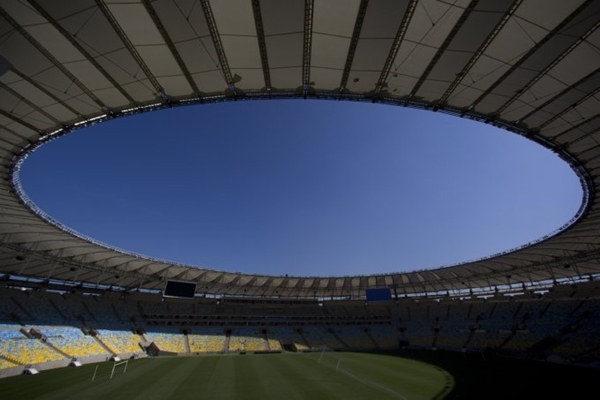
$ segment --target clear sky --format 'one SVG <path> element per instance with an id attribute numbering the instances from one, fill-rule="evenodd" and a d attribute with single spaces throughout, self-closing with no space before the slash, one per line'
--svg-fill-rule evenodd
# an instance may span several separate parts
<path id="1" fill-rule="evenodd" d="M 521 137 L 484 124 L 432 112 L 366 103 L 295 100 L 226 103 L 175 108 L 114 120 L 83 129 L 45 145 L 27 159 L 20 174 L 23 186 L 30 198 L 49 215 L 81 233 L 117 247 L 161 259 L 227 271 L 275 275 L 330 276 L 408 271 L 458 263 L 514 248 L 550 233 L 573 217 L 581 203 L 581 185 L 572 170 L 553 153 Z"/>

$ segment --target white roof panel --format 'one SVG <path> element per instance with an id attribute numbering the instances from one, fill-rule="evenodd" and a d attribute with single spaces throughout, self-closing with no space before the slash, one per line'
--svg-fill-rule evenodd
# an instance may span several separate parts
<path id="1" fill-rule="evenodd" d="M 194 80 L 202 92 L 207 93 L 223 92 L 227 87 L 227 85 L 220 71 L 210 71 L 206 72 L 198 73 L 192 75 Z"/>
<path id="2" fill-rule="evenodd" d="M 311 57 L 311 66 L 316 67 L 329 68 L 343 70 L 346 60 L 348 50 L 350 43 L 350 39 L 341 37 L 318 34 L 313 34 L 313 41 Z"/>
<path id="3" fill-rule="evenodd" d="M 271 81 L 274 88 L 290 88 L 294 90 L 302 85 L 302 71 L 301 67 L 292 67 L 288 68 L 278 68 L 270 70 Z"/>
<path id="4" fill-rule="evenodd" d="M 30 261 L 29 274 L 68 280 L 78 279 L 110 285 L 135 285 L 148 289 L 162 289 L 165 277 L 183 277 L 198 282 L 200 290 L 217 295 L 238 294 L 319 298 L 341 296 L 363 299 L 365 288 L 396 285 L 399 294 L 413 294 L 550 280 L 558 276 L 577 277 L 577 270 L 600 275 L 596 254 L 600 254 L 600 215 L 595 188 L 600 186 L 600 99 L 598 93 L 600 79 L 599 24 L 600 2 L 577 0 L 470 1 L 402 0 L 288 0 L 157 0 L 38 0 L 29 3 L 15 0 L 0 3 L 0 65 L 10 66 L 0 78 L 0 156 L 1 192 L 0 236 L 4 238 L 0 255 L 0 273 L 19 272 L 15 254 L 26 253 Z M 31 150 L 26 141 L 41 145 L 44 135 L 64 133 L 94 117 L 98 123 L 108 111 L 118 115 L 174 105 L 236 100 L 244 96 L 356 100 L 437 110 L 493 124 L 533 139 L 568 160 L 586 192 L 582 208 L 566 231 L 558 231 L 526 246 L 481 260 L 430 270 L 355 277 L 295 277 L 247 275 L 170 263 L 108 247 L 50 221 L 33 205 L 26 206 L 10 173 Z M 59 265 L 57 261 L 77 264 L 78 272 Z M 562 268 L 566 263 L 586 268 Z"/>
<path id="5" fill-rule="evenodd" d="M 135 46 L 141 46 L 165 44 L 156 26 L 142 4 L 135 2 L 124 2 L 122 3 L 109 3 L 107 4 L 110 11 L 119 24 L 120 28 L 125 32 L 129 41 Z"/>
<path id="6" fill-rule="evenodd" d="M 261 62 L 257 39 L 252 36 L 247 37 L 229 36 L 223 36 L 221 40 L 228 60 L 229 66 L 232 68 L 261 68 Z"/>
<path id="7" fill-rule="evenodd" d="M 265 40 L 270 68 L 273 69 L 285 67 L 297 67 L 302 65 L 302 52 L 303 34 L 299 33 L 300 34 L 289 34 L 276 36 L 266 37 Z M 288 48 L 295 49 L 292 51 L 281 51 Z"/>
<path id="8" fill-rule="evenodd" d="M 153 74 L 158 77 L 163 76 L 181 75 L 181 71 L 175 60 L 173 58 L 169 49 L 165 44 L 160 45 L 146 46 L 139 47 L 136 49 Z"/>
<path id="9" fill-rule="evenodd" d="M 350 38 L 354 30 L 355 22 L 360 4 L 360 0 L 315 0 L 314 6 L 313 29 L 313 33 L 318 33 Z"/>
<path id="10" fill-rule="evenodd" d="M 190 73 L 203 72 L 214 70 L 215 71 L 219 69 L 218 64 L 218 57 L 210 40 L 210 39 L 196 39 L 183 42 L 177 44 L 176 47 Z"/>
<path id="11" fill-rule="evenodd" d="M 280 0 L 260 0 L 260 4 L 263 26 L 264 24 L 264 32 L 267 37 L 271 36 L 303 32 L 304 28 L 304 16 L 305 0 L 288 0 L 284 2 Z"/>
<path id="12" fill-rule="evenodd" d="M 256 29 L 254 20 L 251 0 L 210 0 L 210 5 L 217 25 L 219 29 L 219 34 L 225 36 L 233 35 L 238 36 L 256 36 Z"/>
<path id="13" fill-rule="evenodd" d="M 314 87 L 320 89 L 331 91 L 339 89 L 342 76 L 342 70 L 331 69 L 325 68 L 311 67 L 311 71 L 310 76 Z"/>

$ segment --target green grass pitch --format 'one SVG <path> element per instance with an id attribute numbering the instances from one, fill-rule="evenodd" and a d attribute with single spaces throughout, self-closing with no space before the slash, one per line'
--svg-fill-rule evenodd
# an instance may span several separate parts
<path id="1" fill-rule="evenodd" d="M 444 398 L 452 389 L 455 380 L 445 371 L 431 364 L 389 355 L 378 354 L 325 352 L 300 354 L 293 353 L 254 355 L 214 355 L 190 357 L 165 357 L 148 359 L 130 360 L 124 374 L 122 365 L 116 368 L 113 378 L 109 379 L 113 363 L 109 362 L 47 371 L 35 375 L 19 376 L 0 380 L 0 399 L 124 399 L 133 400 L 196 399 L 290 400 L 295 399 L 360 400 L 393 399 L 410 400 Z M 91 381 L 97 366 L 96 379 Z"/>

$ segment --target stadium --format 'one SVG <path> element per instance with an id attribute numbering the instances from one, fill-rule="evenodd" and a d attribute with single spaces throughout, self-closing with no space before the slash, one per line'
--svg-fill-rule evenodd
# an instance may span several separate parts
<path id="1" fill-rule="evenodd" d="M 152 398 L 376 398 L 502 398 L 511 395 L 591 397 L 600 357 L 600 214 L 595 193 L 599 175 L 600 2 L 596 0 L 455 0 L 60 0 L 8 0 L 0 2 L 0 205 L 0 393 L 8 398 L 128 397 L 154 387 Z M 45 214 L 24 193 L 19 172 L 30 154 L 52 140 L 103 122 L 162 109 L 224 102 L 287 99 L 350 101 L 419 109 L 476 121 L 528 139 L 558 155 L 577 174 L 582 190 L 581 206 L 570 222 L 532 243 L 481 259 L 432 269 L 359 276 L 272 276 L 208 269 L 156 259 L 111 246 L 76 232 Z M 415 364 L 405 368 L 416 372 L 424 362 L 432 368 L 403 380 L 397 375 L 403 358 Z M 194 385 L 183 378 L 191 372 L 216 377 Z M 283 383 L 259 383 L 265 374 Z M 171 391 L 162 394 L 155 382 Z"/>

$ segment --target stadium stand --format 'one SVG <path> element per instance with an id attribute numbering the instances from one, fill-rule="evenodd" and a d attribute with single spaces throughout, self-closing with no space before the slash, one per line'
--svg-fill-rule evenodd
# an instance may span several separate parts
<path id="1" fill-rule="evenodd" d="M 143 351 L 140 345 L 142 338 L 137 334 L 130 331 L 113 329 L 96 329 L 98 337 L 104 344 L 104 345 L 110 349 L 112 354 L 124 356 L 139 353 Z"/>
<path id="2" fill-rule="evenodd" d="M 45 326 L 35 326 L 30 328 L 41 333 L 47 344 L 51 345 L 58 351 L 72 358 L 76 358 L 87 357 L 95 355 L 110 355 L 110 352 L 104 347 L 93 337 L 89 335 L 85 335 L 81 329 L 71 327 Z"/>
<path id="3" fill-rule="evenodd" d="M 300 352 L 330 350 L 377 351 L 388 349 L 440 349 L 454 351 L 483 352 L 520 358 L 566 360 L 571 363 L 596 361 L 599 351 L 600 297 L 572 298 L 570 290 L 565 292 L 565 297 L 558 296 L 558 290 L 538 296 L 495 296 L 489 299 L 435 299 L 427 300 L 399 299 L 381 304 L 370 305 L 360 301 L 310 303 L 287 301 L 287 307 L 281 307 L 277 300 L 257 302 L 240 298 L 224 302 L 220 299 L 170 300 L 166 306 L 160 295 L 146 293 L 128 294 L 125 301 L 121 295 L 92 296 L 76 293 L 66 294 L 50 291 L 5 287 L 0 290 L 2 301 L 0 319 L 0 371 L 22 371 L 26 366 L 47 367 L 65 364 L 74 359 L 90 362 L 116 357 L 175 355 L 197 355 L 213 353 L 256 353 L 289 351 Z M 243 304 L 249 303 L 248 312 L 244 313 Z"/>
<path id="4" fill-rule="evenodd" d="M 398 326 L 389 322 L 386 324 L 375 324 L 369 326 L 369 333 L 373 340 L 376 344 L 376 349 L 398 349 L 400 344 L 399 341 Z"/>
<path id="5" fill-rule="evenodd" d="M 194 354 L 207 353 L 222 353 L 226 351 L 225 344 L 225 331 L 223 327 L 193 327 L 192 333 L 188 333 L 188 337 L 190 349 L 190 352 Z"/>
<path id="6" fill-rule="evenodd" d="M 184 335 L 179 329 L 171 328 L 154 328 L 152 331 L 146 331 L 143 335 L 145 340 L 155 344 L 161 352 L 167 353 L 184 354 L 188 352 Z"/>
<path id="7" fill-rule="evenodd" d="M 243 327 L 233 329 L 229 338 L 229 346 L 228 351 L 233 352 L 264 352 L 268 350 L 268 344 L 265 336 L 259 328 L 250 328 Z"/>
<path id="8" fill-rule="evenodd" d="M 92 362 L 116 355 L 195 354 L 252 351 L 290 351 L 406 349 L 439 349 L 569 363 L 581 367 L 600 363 L 600 263 L 600 215 L 596 188 L 600 187 L 598 60 L 598 1 L 489 1 L 379 1 L 297 2 L 297 7 L 281 7 L 277 1 L 246 1 L 245 6 L 228 9 L 218 1 L 202 1 L 202 7 L 190 6 L 195 18 L 182 18 L 182 6 L 176 1 L 87 1 L 3 1 L 0 7 L 4 30 L 0 50 L 0 307 L 0 375 L 21 373 L 25 367 L 51 368 L 65 366 L 73 356 Z M 76 130 L 118 118 L 177 106 L 248 100 L 288 98 L 357 101 L 438 112 L 494 126 L 523 137 L 547 149 L 569 165 L 581 185 L 581 205 L 569 222 L 531 243 L 477 260 L 426 270 L 357 276 L 311 277 L 247 275 L 173 263 L 118 249 L 72 230 L 39 209 L 23 190 L 19 173 L 27 157 L 44 144 Z M 187 277 L 198 285 L 197 298 L 180 300 L 160 296 L 168 277 Z M 380 303 L 365 301 L 365 289 L 389 289 L 393 300 Z M 151 45 L 142 37 L 145 32 L 154 32 Z"/>

